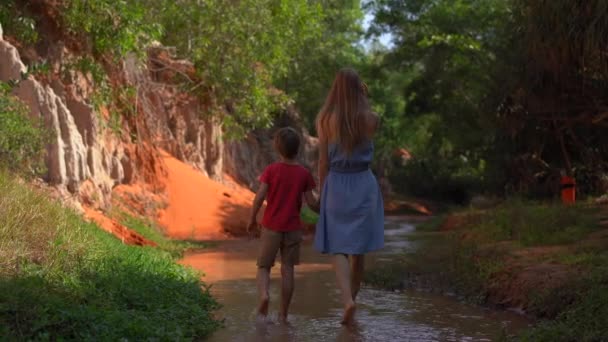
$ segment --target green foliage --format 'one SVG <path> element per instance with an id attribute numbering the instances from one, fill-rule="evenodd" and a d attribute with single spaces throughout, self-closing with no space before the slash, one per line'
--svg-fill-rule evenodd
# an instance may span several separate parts
<path id="1" fill-rule="evenodd" d="M 275 0 L 247 0 L 227 3 L 219 0 L 200 1 L 196 0 L 174 1 L 159 1 L 149 0 L 150 17 L 160 18 L 164 28 L 163 43 L 177 47 L 178 54 L 193 61 L 203 80 L 203 84 L 192 84 L 190 88 L 205 92 L 211 92 L 220 107 L 227 109 L 228 115 L 224 117 L 228 133 L 234 136 L 242 136 L 248 127 L 270 127 L 272 114 L 285 107 L 288 102 L 285 95 L 273 88 L 274 81 L 285 76 L 295 57 L 304 52 L 302 43 L 318 37 L 320 8 L 304 0 L 279 1 Z"/>
<path id="2" fill-rule="evenodd" d="M 296 105 L 310 129 L 314 129 L 314 120 L 321 107 L 337 71 L 344 67 L 363 67 L 365 63 L 363 50 L 359 43 L 364 34 L 361 24 L 363 13 L 359 0 L 313 0 L 309 2 L 319 7 L 316 19 L 319 33 L 302 38 L 300 50 L 295 52 L 293 60 L 289 65 L 289 72 L 275 84 L 294 99 Z"/>
<path id="3" fill-rule="evenodd" d="M 401 193 L 405 193 L 422 198 L 426 198 L 459 204 L 466 204 L 472 196 L 474 194 L 482 190 L 480 183 L 483 179 L 483 161 L 476 169 L 467 159 L 463 157 L 456 159 L 440 159 L 419 157 L 415 157 L 404 165 L 396 161 L 389 175 L 389 179 L 397 192 Z"/>
<path id="4" fill-rule="evenodd" d="M 37 63 L 33 63 L 29 65 L 28 64 L 27 71 L 23 76 L 22 74 L 22 78 L 27 78 L 27 76 L 32 75 L 36 76 L 37 77 L 49 77 L 51 74 L 51 67 L 49 63 L 47 61 L 43 60 L 43 61 Z"/>
<path id="5" fill-rule="evenodd" d="M 84 56 L 79 58 L 78 58 L 72 63 L 68 63 L 62 64 L 65 72 L 72 70 L 76 70 L 81 72 L 88 77 L 93 84 L 97 88 L 107 88 L 107 75 L 105 70 L 102 65 L 89 56 Z"/>
<path id="6" fill-rule="evenodd" d="M 112 89 L 109 83 L 106 71 L 101 64 L 91 57 L 87 56 L 82 56 L 73 61 L 63 62 L 61 66 L 61 71 L 66 79 L 71 71 L 78 71 L 85 75 L 96 89 L 90 100 L 94 108 L 95 108 L 98 113 L 102 107 L 110 107 L 113 98 Z"/>
<path id="7" fill-rule="evenodd" d="M 13 35 L 18 40 L 27 44 L 35 44 L 39 39 L 36 22 L 32 17 L 27 14 L 27 6 L 22 7 L 17 5 L 13 2 L 7 1 L 3 1 L 0 7 L 0 23 L 6 34 Z"/>
<path id="8" fill-rule="evenodd" d="M 0 167 L 24 175 L 34 175 L 42 173 L 43 169 L 43 159 L 44 145 L 46 141 L 46 136 L 45 132 L 41 127 L 41 122 L 37 123 L 29 119 L 29 111 L 25 105 L 18 99 L 11 94 L 11 86 L 0 82 Z"/>
<path id="9" fill-rule="evenodd" d="M 160 36 L 162 27 L 156 22 L 148 17 L 144 1 L 106 0 L 72 0 L 65 2 L 62 13 L 66 26 L 72 34 L 87 37 L 95 54 L 99 55 L 109 52 L 121 57 L 130 52 L 143 53 L 146 44 Z"/>
<path id="10" fill-rule="evenodd" d="M 407 2 L 375 1 L 369 5 L 376 15 L 375 24 L 371 28 L 372 33 L 393 32 L 397 43 L 394 49 L 384 54 L 379 65 L 402 76 L 392 76 L 395 89 L 388 93 L 395 97 L 401 96 L 405 104 L 391 107 L 386 115 L 389 126 L 383 130 L 389 133 L 385 145 L 402 144 L 412 151 L 415 158 L 426 159 L 426 164 L 449 164 L 438 169 L 430 169 L 439 179 L 443 174 L 471 174 L 470 170 L 478 170 L 479 166 L 493 150 L 496 127 L 495 113 L 503 97 L 505 83 L 499 86 L 497 77 L 503 69 L 503 61 L 496 58 L 505 48 L 505 38 L 501 35 L 508 22 L 508 2 L 494 0 L 472 1 L 436 1 L 419 0 Z"/>
<path id="11" fill-rule="evenodd" d="M 196 273 L 177 264 L 169 254 L 158 249 L 128 246 L 91 224 L 86 223 L 76 214 L 51 201 L 24 185 L 17 184 L 4 174 L 0 175 L 0 307 L 0 340 L 124 340 L 183 340 L 202 339 L 219 326 L 211 316 L 217 305 Z"/>
<path id="12" fill-rule="evenodd" d="M 606 102 L 603 92 L 608 81 L 608 70 L 604 51 L 608 45 L 608 14 L 605 1 L 572 2 L 568 1 L 534 2 L 525 1 L 475 0 L 441 1 L 419 0 L 406 1 L 376 0 L 368 2 L 368 7 L 376 16 L 369 34 L 392 33 L 395 45 L 390 51 L 381 51 L 379 66 L 403 80 L 397 91 L 389 93 L 404 100 L 404 107 L 395 113 L 385 113 L 390 129 L 383 129 L 387 134 L 382 146 L 406 146 L 418 158 L 448 161 L 466 158 L 466 163 L 452 163 L 448 173 L 459 173 L 485 163 L 476 181 L 494 192 L 504 193 L 511 189 L 531 195 L 552 196 L 555 192 L 555 176 L 561 170 L 574 174 L 579 181 L 579 191 L 584 194 L 605 193 L 608 152 L 603 112 Z M 389 134 L 394 127 L 402 132 L 402 136 Z"/>

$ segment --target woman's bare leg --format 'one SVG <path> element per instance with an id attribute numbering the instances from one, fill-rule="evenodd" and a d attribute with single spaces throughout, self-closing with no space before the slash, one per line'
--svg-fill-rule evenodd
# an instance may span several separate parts
<path id="1" fill-rule="evenodd" d="M 356 307 L 352 297 L 351 282 L 351 273 L 349 261 L 346 255 L 339 254 L 334 256 L 334 268 L 338 285 L 339 286 L 344 307 L 344 314 L 341 324 L 348 324 L 352 323 Z"/>
<path id="2" fill-rule="evenodd" d="M 363 279 L 364 271 L 364 255 L 351 255 L 351 285 L 352 297 L 353 301 L 356 301 L 356 298 L 361 286 L 361 283 Z"/>

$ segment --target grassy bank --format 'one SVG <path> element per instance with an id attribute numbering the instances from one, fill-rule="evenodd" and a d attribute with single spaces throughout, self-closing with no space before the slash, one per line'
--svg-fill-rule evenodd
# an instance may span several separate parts
<path id="1" fill-rule="evenodd" d="M 427 232 L 436 231 L 437 237 L 413 254 L 403 255 L 395 261 L 368 272 L 366 279 L 368 283 L 387 288 L 413 287 L 456 293 L 465 299 L 479 303 L 507 307 L 519 307 L 538 318 L 538 324 L 517 339 L 527 341 L 598 341 L 608 339 L 608 227 L 599 224 L 602 214 L 598 208 L 582 205 L 565 207 L 560 204 L 537 203 L 512 200 L 490 210 L 464 210 L 429 221 L 418 229 Z"/>
<path id="2" fill-rule="evenodd" d="M 204 338 L 220 324 L 211 315 L 217 306 L 195 272 L 176 264 L 171 254 L 159 248 L 145 248 L 123 245 L 119 240 L 84 221 L 77 215 L 29 188 L 12 180 L 9 176 L 0 173 L 0 340 L 118 340 L 123 339 L 184 340 Z"/>
<path id="3" fill-rule="evenodd" d="M 191 249 L 200 249 L 209 247 L 211 243 L 208 242 L 180 240 L 175 240 L 167 238 L 163 233 L 161 228 L 155 223 L 148 220 L 130 215 L 124 212 L 120 212 L 113 215 L 122 225 L 140 234 L 145 238 L 156 243 L 157 244 L 157 248 L 168 253 L 175 258 L 180 258 L 183 254 L 184 251 Z"/>

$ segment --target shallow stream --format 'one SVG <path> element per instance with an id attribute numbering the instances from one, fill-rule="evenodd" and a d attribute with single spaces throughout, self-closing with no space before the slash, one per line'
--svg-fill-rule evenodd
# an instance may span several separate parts
<path id="1" fill-rule="evenodd" d="M 302 246 L 301 265 L 296 267 L 296 287 L 290 311 L 290 326 L 276 324 L 280 286 L 280 276 L 279 267 L 273 267 L 271 285 L 271 319 L 274 324 L 259 324 L 254 320 L 257 297 L 255 278 L 256 270 L 255 264 L 258 240 L 231 240 L 219 242 L 217 246 L 211 249 L 187 254 L 182 263 L 204 271 L 206 275 L 203 280 L 212 285 L 211 291 L 223 306 L 219 314 L 225 321 L 225 327 L 214 334 L 209 341 L 494 341 L 504 332 L 511 334 L 528 325 L 524 318 L 513 313 L 487 309 L 462 303 L 451 297 L 415 291 L 392 292 L 363 287 L 358 298 L 358 308 L 355 327 L 347 328 L 340 325 L 341 307 L 329 258 L 313 251 L 311 240 L 305 241 Z M 412 219 L 388 217 L 386 223 L 386 246 L 382 251 L 369 256 L 365 262 L 369 266 L 394 254 L 417 248 L 415 228 Z"/>

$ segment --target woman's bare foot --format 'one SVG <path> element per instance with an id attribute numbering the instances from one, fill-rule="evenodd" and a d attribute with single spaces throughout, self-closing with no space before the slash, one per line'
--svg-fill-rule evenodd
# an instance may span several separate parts
<path id="1" fill-rule="evenodd" d="M 278 322 L 283 325 L 289 325 L 289 322 L 287 318 L 287 315 L 283 315 L 279 314 L 278 317 Z"/>
<path id="2" fill-rule="evenodd" d="M 341 324 L 345 325 L 349 325 L 353 323 L 353 321 L 356 309 L 356 303 L 352 302 L 346 306 L 344 310 L 344 315 Z"/>
<path id="3" fill-rule="evenodd" d="M 267 297 L 262 297 L 261 299 L 260 297 L 260 302 L 258 306 L 258 318 L 261 317 L 266 318 L 268 314 L 269 302 L 269 298 Z"/>

